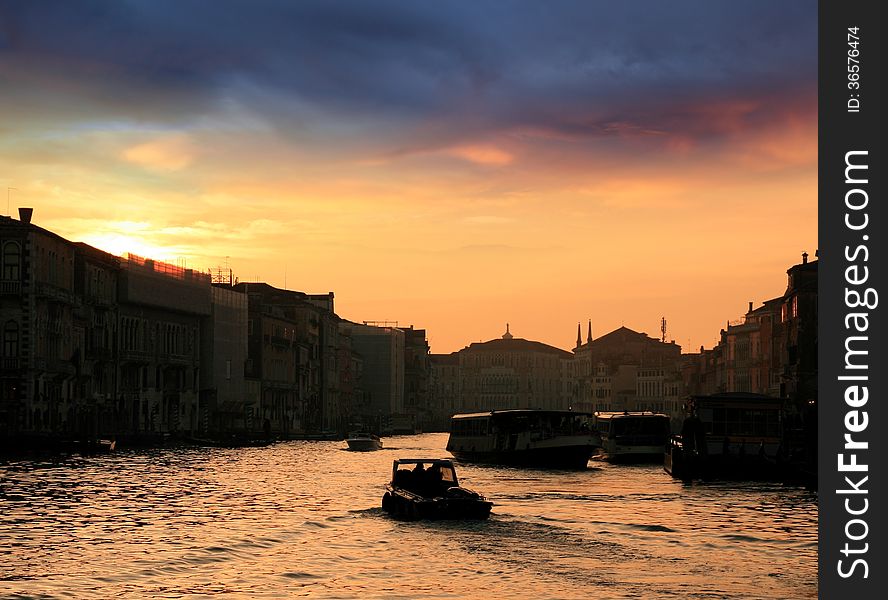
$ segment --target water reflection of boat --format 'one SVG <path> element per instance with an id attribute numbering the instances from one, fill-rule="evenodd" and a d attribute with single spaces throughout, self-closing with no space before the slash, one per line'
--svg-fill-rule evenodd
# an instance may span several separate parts
<path id="1" fill-rule="evenodd" d="M 680 435 L 673 435 L 664 458 L 664 469 L 674 477 L 687 480 L 700 478 L 772 479 L 780 476 L 780 462 L 783 400 L 776 398 L 748 393 L 721 393 L 708 396 L 695 396 L 691 402 L 690 414 L 684 421 Z"/>
<path id="2" fill-rule="evenodd" d="M 627 462 L 662 461 L 670 435 L 670 419 L 668 415 L 646 411 L 640 412 L 595 412 L 595 426 L 601 437 L 601 450 L 600 457 L 611 462 Z"/>
<path id="3" fill-rule="evenodd" d="M 559 468 L 586 468 L 588 461 L 596 447 L 600 446 L 600 438 L 590 424 L 591 414 L 568 411 L 523 409 L 454 415 L 451 420 L 451 432 L 446 449 L 460 460 L 531 466 Z"/>
<path id="4" fill-rule="evenodd" d="M 393 462 L 392 479 L 382 500 L 382 509 L 396 517 L 412 520 L 417 519 L 487 519 L 493 504 L 482 495 L 472 490 L 460 487 L 452 461 L 447 459 L 397 459 Z"/>
<path id="5" fill-rule="evenodd" d="M 382 442 L 377 435 L 363 432 L 356 432 L 351 434 L 350 434 L 346 441 L 349 450 L 358 451 L 370 451 L 382 449 Z"/>

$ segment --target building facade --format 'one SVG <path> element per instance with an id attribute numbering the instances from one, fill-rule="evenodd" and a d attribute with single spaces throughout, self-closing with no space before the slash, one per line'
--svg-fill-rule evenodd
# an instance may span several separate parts
<path id="1" fill-rule="evenodd" d="M 574 349 L 569 376 L 572 383 L 572 407 L 585 412 L 606 411 L 653 411 L 668 414 L 677 422 L 682 418 L 686 391 L 682 376 L 681 348 L 673 341 L 667 343 L 623 326 L 594 340 L 590 324 L 586 341 L 582 343 L 578 326 L 577 345 Z"/>
<path id="2" fill-rule="evenodd" d="M 513 337 L 507 324 L 505 333 L 501 338 L 483 342 L 473 343 L 459 351 L 459 391 L 458 412 L 470 412 L 519 408 L 568 409 L 563 392 L 564 361 L 572 359 L 570 353 L 544 343 Z"/>
<path id="3" fill-rule="evenodd" d="M 405 421 L 405 334 L 403 329 L 393 326 L 378 326 L 367 323 L 362 324 L 346 322 L 341 325 L 345 335 L 350 337 L 354 351 L 362 357 L 362 375 L 361 386 L 363 390 L 362 401 L 355 406 L 353 417 L 368 429 L 390 432 L 392 428 L 392 419 Z"/>

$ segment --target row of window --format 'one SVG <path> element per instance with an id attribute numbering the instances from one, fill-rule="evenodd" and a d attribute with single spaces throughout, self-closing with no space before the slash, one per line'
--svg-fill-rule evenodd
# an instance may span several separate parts
<path id="1" fill-rule="evenodd" d="M 120 321 L 120 346 L 122 350 L 150 352 L 156 347 L 166 354 L 192 355 L 194 351 L 196 328 L 174 323 L 155 323 L 154 332 L 152 332 L 149 320 L 135 317 L 122 317 Z"/>

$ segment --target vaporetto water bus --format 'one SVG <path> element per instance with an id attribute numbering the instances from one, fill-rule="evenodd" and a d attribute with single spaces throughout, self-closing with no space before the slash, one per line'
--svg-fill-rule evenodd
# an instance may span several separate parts
<path id="1" fill-rule="evenodd" d="M 462 461 L 573 469 L 586 469 L 589 458 L 600 444 L 600 438 L 592 426 L 592 414 L 559 410 L 514 409 L 455 415 L 451 418 L 451 431 L 446 450 Z"/>
<path id="2" fill-rule="evenodd" d="M 595 418 L 594 424 L 601 437 L 601 450 L 598 457 L 611 462 L 628 462 L 663 461 L 670 437 L 670 417 L 665 414 L 646 411 L 594 412 Z"/>

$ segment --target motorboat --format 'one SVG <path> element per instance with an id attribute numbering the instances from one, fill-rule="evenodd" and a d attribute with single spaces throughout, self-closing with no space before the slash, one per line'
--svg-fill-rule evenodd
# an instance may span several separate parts
<path id="1" fill-rule="evenodd" d="M 382 499 L 382 508 L 389 514 L 405 520 L 428 519 L 488 519 L 493 504 L 480 493 L 460 486 L 453 463 L 450 459 L 395 459 L 393 463 L 391 482 L 386 486 L 386 492 Z"/>
<path id="2" fill-rule="evenodd" d="M 383 447 L 382 442 L 378 436 L 374 434 L 361 432 L 356 432 L 349 435 L 346 441 L 348 446 L 348 449 L 354 451 L 368 451 L 379 450 Z"/>

